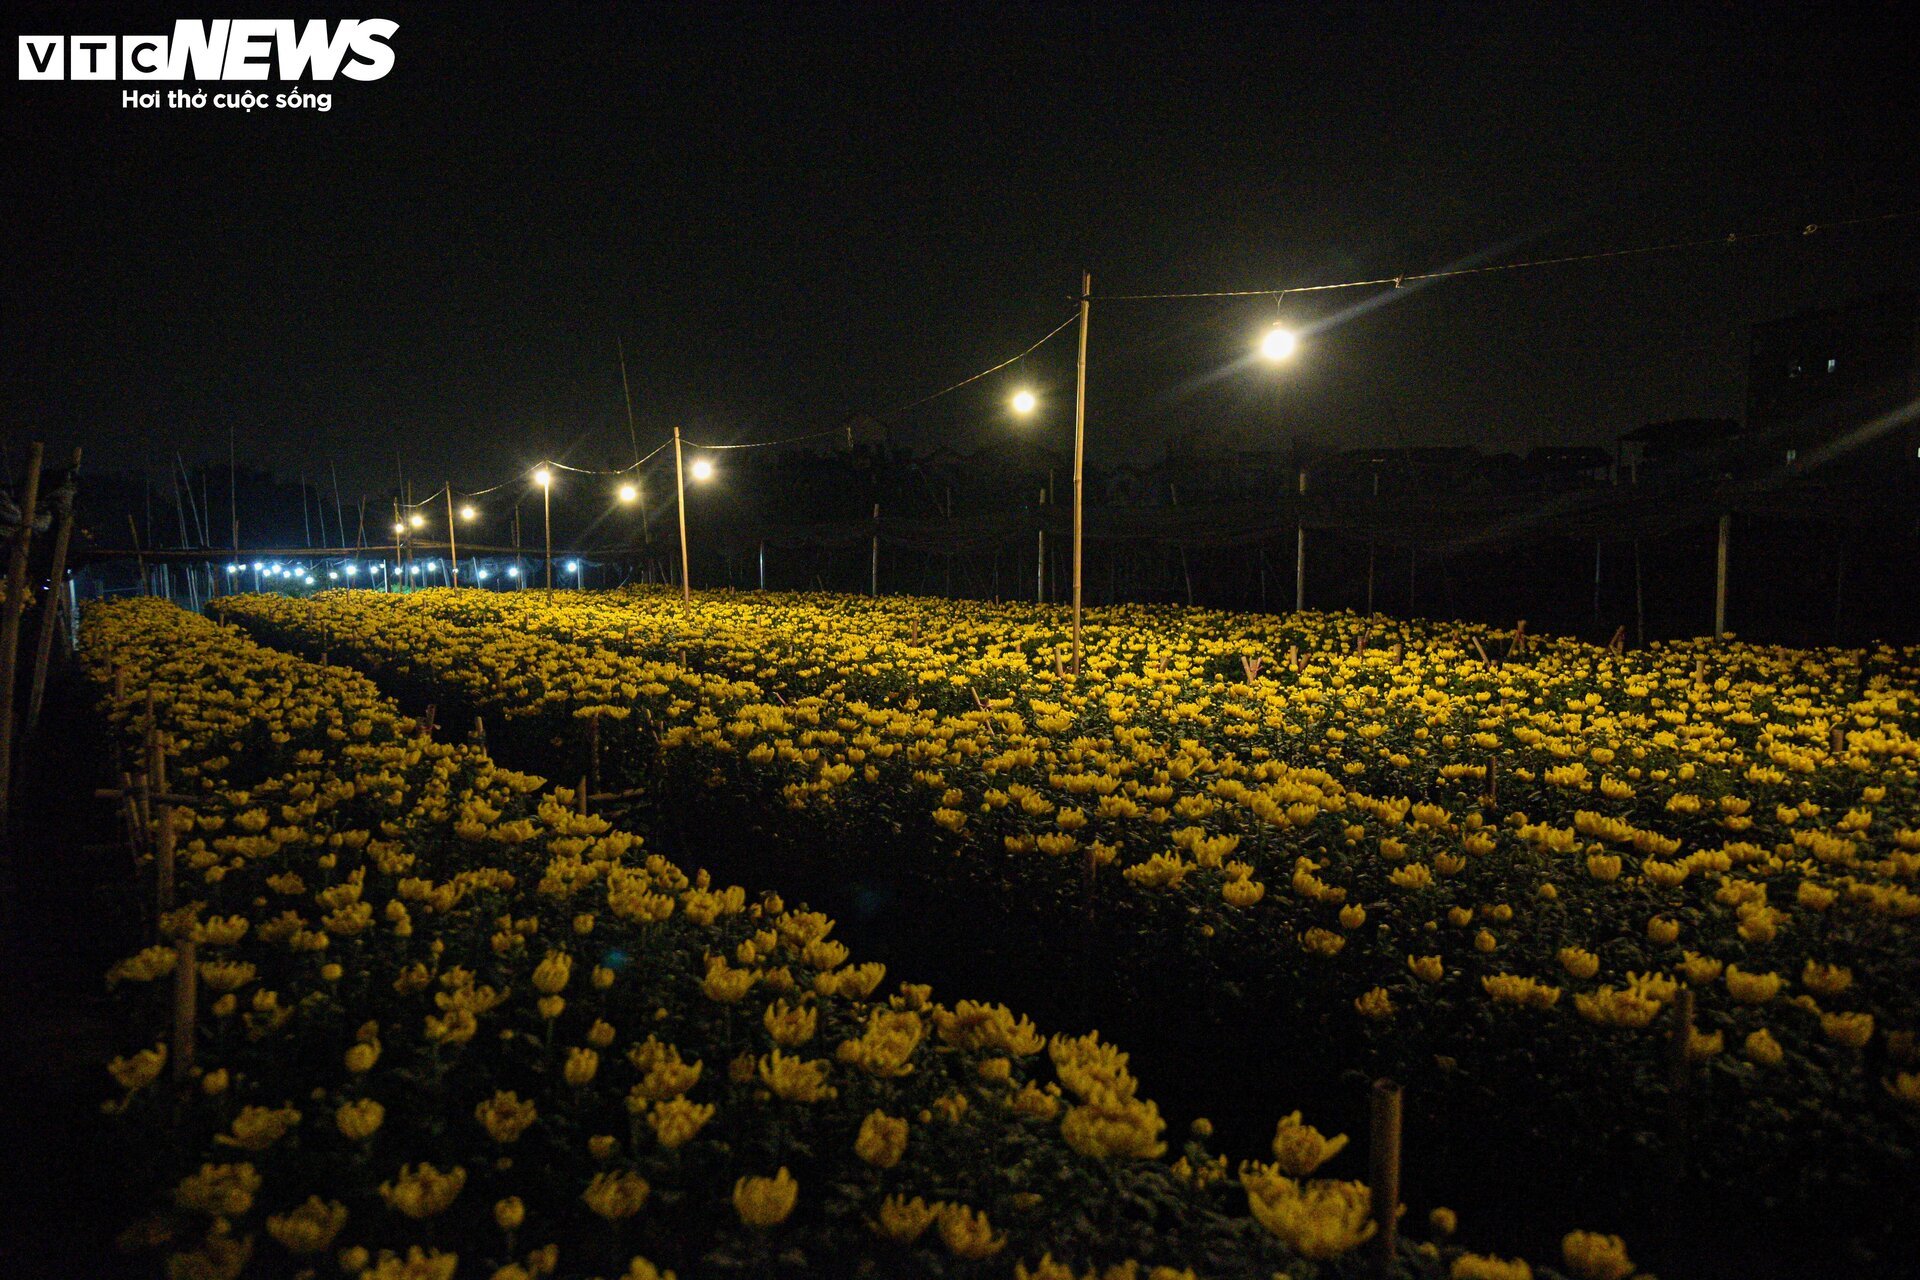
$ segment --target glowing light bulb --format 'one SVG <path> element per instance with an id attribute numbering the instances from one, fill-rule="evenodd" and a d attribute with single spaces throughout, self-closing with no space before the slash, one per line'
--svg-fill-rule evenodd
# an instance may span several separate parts
<path id="1" fill-rule="evenodd" d="M 692 479 L 703 482 L 710 480 L 714 474 L 714 465 L 708 460 L 703 458 L 694 460 L 689 469 Z"/>
<path id="2" fill-rule="evenodd" d="M 416 513 L 409 516 L 408 522 L 413 528 L 418 529 L 424 526 L 425 521 L 422 515 Z"/>
<path id="3" fill-rule="evenodd" d="M 622 484 L 618 491 L 618 498 L 623 503 L 632 503 L 638 498 L 638 490 L 633 484 Z"/>
<path id="4" fill-rule="evenodd" d="M 404 534 L 406 530 L 406 526 L 404 522 L 396 522 L 393 527 L 394 534 Z"/>
<path id="5" fill-rule="evenodd" d="M 463 505 L 459 512 L 461 519 L 468 521 L 474 520 L 478 514 L 472 505 Z"/>
<path id="6" fill-rule="evenodd" d="M 1016 392 L 1011 400 L 1011 406 L 1016 413 L 1026 415 L 1034 411 L 1037 405 L 1037 397 L 1029 390 L 1023 389 Z"/>
<path id="7" fill-rule="evenodd" d="M 547 467 L 541 467 L 534 472 L 533 477 L 534 482 L 543 487 L 549 487 L 552 482 L 552 473 Z"/>
<path id="8" fill-rule="evenodd" d="M 1262 336 L 1260 343 L 1260 354 L 1267 360 L 1276 362 L 1284 360 L 1293 355 L 1297 347 L 1297 337 L 1292 331 L 1277 323 Z"/>

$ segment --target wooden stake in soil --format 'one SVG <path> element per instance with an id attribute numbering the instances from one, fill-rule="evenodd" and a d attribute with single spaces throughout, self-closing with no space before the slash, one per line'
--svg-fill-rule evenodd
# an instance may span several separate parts
<path id="1" fill-rule="evenodd" d="M 588 813 L 588 777 L 584 774 L 580 779 L 577 797 L 577 807 L 580 815 L 585 817 Z"/>
<path id="2" fill-rule="evenodd" d="M 173 907 L 176 839 L 173 827 L 173 805 L 163 798 L 167 792 L 166 755 L 157 732 L 150 726 L 147 741 L 147 797 L 154 807 L 155 824 L 152 837 L 155 853 L 157 918 Z"/>
<path id="3" fill-rule="evenodd" d="M 1498 761 L 1496 757 L 1489 756 L 1487 762 L 1486 769 L 1487 791 L 1487 802 L 1489 806 L 1498 807 Z"/>
<path id="4" fill-rule="evenodd" d="M 172 1047 L 173 1073 L 176 1082 L 187 1078 L 194 1061 L 197 993 L 197 945 L 193 935 L 189 933 L 179 939 L 176 945 Z"/>
<path id="5" fill-rule="evenodd" d="M 589 758 L 589 776 L 592 785 L 591 790 L 597 793 L 601 788 L 601 773 L 599 716 L 589 719 L 588 736 Z"/>
<path id="6" fill-rule="evenodd" d="M 171 804 L 161 803 L 158 809 L 158 820 L 155 834 L 156 882 L 157 915 L 163 916 L 174 907 L 175 882 L 176 834 L 173 823 L 174 809 Z"/>
<path id="7" fill-rule="evenodd" d="M 1381 1078 L 1373 1083 L 1370 1106 L 1370 1183 L 1372 1212 L 1377 1229 L 1375 1243 L 1378 1274 L 1385 1276 L 1391 1270 L 1396 1250 L 1397 1221 L 1399 1212 L 1403 1089 L 1391 1079 Z"/>
<path id="8" fill-rule="evenodd" d="M 1847 746 L 1844 725 L 1836 725 L 1832 727 L 1830 738 L 1830 750 L 1832 755 L 1839 756 L 1846 754 Z"/>
<path id="9" fill-rule="evenodd" d="M 1672 1024 L 1669 1043 L 1669 1098 L 1672 1127 L 1670 1155 L 1670 1176 L 1675 1183 L 1683 1180 L 1687 1166 L 1686 1143 L 1689 1113 L 1689 1093 L 1692 1075 L 1689 1051 L 1694 1028 L 1695 998 L 1692 988 L 1681 987 L 1672 1005 Z"/>
<path id="10" fill-rule="evenodd" d="M 483 717 L 476 713 L 471 737 L 471 741 L 483 750 L 487 747 L 487 737 Z"/>

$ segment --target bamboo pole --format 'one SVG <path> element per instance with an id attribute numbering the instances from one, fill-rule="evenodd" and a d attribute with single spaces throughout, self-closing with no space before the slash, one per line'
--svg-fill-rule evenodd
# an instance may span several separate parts
<path id="1" fill-rule="evenodd" d="M 1037 538 L 1036 581 L 1036 603 L 1044 604 L 1046 600 L 1046 546 L 1045 509 L 1046 490 L 1040 488 L 1037 502 L 1042 509 Z"/>
<path id="2" fill-rule="evenodd" d="M 163 916 L 173 908 L 175 893 L 176 853 L 177 835 L 173 823 L 175 809 L 171 804 L 164 802 L 158 805 L 155 838 L 156 900 L 157 916 Z"/>
<path id="3" fill-rule="evenodd" d="M 131 512 L 127 516 L 132 543 L 136 558 L 137 570 L 140 582 L 140 595 L 145 596 L 151 595 L 151 586 L 144 554 L 141 544 L 137 525 Z"/>
<path id="4" fill-rule="evenodd" d="M 1723 638 L 1726 633 L 1726 605 L 1731 518 L 1731 513 L 1721 513 L 1718 524 L 1715 566 L 1714 612 L 1714 635 L 1716 639 Z"/>
<path id="5" fill-rule="evenodd" d="M 41 613 L 25 720 L 25 732 L 30 735 L 37 724 L 42 705 L 48 668 L 64 590 L 63 584 L 73 518 L 75 491 L 82 450 L 74 448 L 68 482 L 55 495 L 57 511 L 55 538 L 49 577 L 49 592 Z"/>
<path id="6" fill-rule="evenodd" d="M 445 487 L 448 522 L 448 536 L 451 567 L 451 584 L 457 588 L 459 581 L 456 525 L 451 485 L 449 480 Z"/>
<path id="7" fill-rule="evenodd" d="M 1295 613 L 1304 612 L 1304 591 L 1306 567 L 1306 545 L 1304 523 L 1304 498 L 1307 488 L 1307 473 L 1303 467 L 1297 471 L 1297 489 L 1298 501 L 1296 518 Z"/>
<path id="8" fill-rule="evenodd" d="M 683 604 L 690 607 L 690 592 L 689 559 L 686 524 L 684 478 L 684 470 L 680 427 L 676 425 L 674 429 L 674 443 L 676 478 L 676 489 L 683 595 Z"/>
<path id="9" fill-rule="evenodd" d="M 1371 1209 L 1376 1228 L 1375 1244 L 1378 1274 L 1385 1276 L 1391 1271 L 1395 1254 L 1400 1191 L 1400 1181 L 1403 1092 L 1401 1086 L 1390 1079 L 1382 1078 L 1375 1081 L 1372 1088 L 1370 1112 Z"/>
<path id="10" fill-rule="evenodd" d="M 195 1055 L 195 1030 L 197 1018 L 197 942 L 190 930 L 176 942 L 176 954 L 172 1040 L 173 1075 L 176 1081 L 183 1081 L 190 1075 Z"/>
<path id="11" fill-rule="evenodd" d="M 6 838 L 12 786 L 12 753 L 19 632 L 27 594 L 27 572 L 32 530 L 36 516 L 44 448 L 39 441 L 30 445 L 21 511 L 23 520 L 13 540 L 6 583 L 7 595 L 0 608 L 0 842 Z"/>
<path id="12" fill-rule="evenodd" d="M 1083 287 L 1080 301 L 1077 376 L 1075 404 L 1075 425 L 1072 532 L 1072 674 L 1078 679 L 1082 666 L 1082 592 L 1085 406 L 1087 349 L 1090 305 L 1090 272 L 1083 272 Z"/>

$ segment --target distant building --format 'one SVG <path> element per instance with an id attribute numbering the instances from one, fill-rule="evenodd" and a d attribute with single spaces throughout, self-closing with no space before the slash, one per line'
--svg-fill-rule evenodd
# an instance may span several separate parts
<path id="1" fill-rule="evenodd" d="M 1736 462 L 1747 428 L 1740 420 L 1731 418 L 1682 418 L 1647 424 L 1619 435 L 1623 484 L 1646 478 L 1667 479 L 1705 475 L 1725 471 Z"/>
<path id="2" fill-rule="evenodd" d="M 1803 464 L 1811 459 L 1875 466 L 1899 457 L 1911 467 L 1920 448 L 1920 427 L 1910 423 L 1849 446 L 1851 433 L 1920 397 L 1920 293 L 1895 289 L 1831 308 L 1814 308 L 1752 326 L 1746 404 L 1748 430 L 1763 439 L 1770 463 Z"/>
<path id="3" fill-rule="evenodd" d="M 1595 447 L 1538 447 L 1527 454 L 1523 464 L 1523 473 L 1534 487 L 1558 489 L 1578 487 L 1604 482 L 1609 478 L 1614 458 L 1605 450 Z"/>

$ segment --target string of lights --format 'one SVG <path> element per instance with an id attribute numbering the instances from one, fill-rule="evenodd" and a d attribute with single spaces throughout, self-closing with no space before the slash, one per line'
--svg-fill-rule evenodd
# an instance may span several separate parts
<path id="1" fill-rule="evenodd" d="M 1357 288 L 1395 286 L 1484 274 L 1658 254 L 1710 247 L 1728 247 L 1770 239 L 1808 236 L 1860 226 L 1920 217 L 1920 209 L 1866 216 L 1827 223 L 1810 223 L 1796 228 L 1744 233 L 1732 233 L 1722 236 L 1505 263 L 1379 277 L 1313 285 L 1299 285 L 1276 288 L 1093 295 L 1092 300 L 1102 302 L 1251 297 L 1284 297 L 1292 294 L 1322 292 Z"/>

